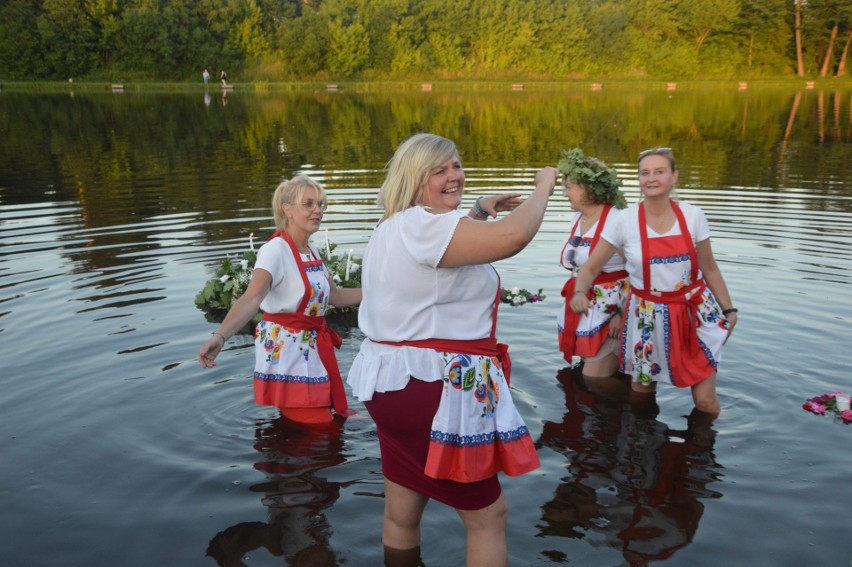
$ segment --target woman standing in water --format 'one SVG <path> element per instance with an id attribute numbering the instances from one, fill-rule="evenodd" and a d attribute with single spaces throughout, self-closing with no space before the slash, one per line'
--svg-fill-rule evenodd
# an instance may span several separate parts
<path id="1" fill-rule="evenodd" d="M 598 273 L 619 248 L 624 250 L 631 287 L 621 341 L 621 370 L 632 376 L 632 391 L 639 393 L 654 393 L 657 382 L 671 383 L 679 387 L 690 387 L 696 408 L 714 416 L 721 411 L 716 389 L 716 369 L 721 357 L 722 346 L 736 325 L 737 313 L 711 248 L 709 226 L 701 208 L 671 198 L 679 175 L 671 148 L 654 148 L 640 153 L 638 164 L 639 181 L 643 199 L 623 212 L 617 222 L 604 228 L 598 245 L 579 275 L 570 303 L 574 313 L 587 313 L 591 305 L 586 295 Z"/>
<path id="2" fill-rule="evenodd" d="M 255 356 L 254 391 L 256 404 L 278 407 L 285 418 L 302 423 L 328 423 L 333 419 L 332 410 L 345 417 L 350 413 L 334 351 L 341 343 L 339 336 L 326 325 L 325 313 L 329 304 L 339 307 L 358 305 L 361 299 L 361 288 L 339 288 L 334 285 L 315 247 L 309 243 L 309 238 L 318 230 L 327 206 L 325 189 L 309 176 L 300 175 L 277 186 L 272 199 L 272 208 L 277 230 L 259 250 L 250 282 L 244 294 L 234 303 L 219 327 L 201 347 L 198 356 L 203 367 L 215 367 L 215 359 L 229 337 L 238 332 L 262 309 L 263 317 L 255 331 Z"/>
<path id="3" fill-rule="evenodd" d="M 626 206 L 625 197 L 619 189 L 621 183 L 616 172 L 597 159 L 585 156 L 579 147 L 563 152 L 557 168 L 564 175 L 563 190 L 576 214 L 570 224 L 569 237 L 561 253 L 560 264 L 572 273 L 563 288 L 564 308 L 558 312 L 557 323 L 560 350 L 567 362 L 572 363 L 574 355 L 583 358 L 582 374 L 589 377 L 609 377 L 618 369 L 618 335 L 621 329 L 623 304 L 629 288 L 624 256 L 618 251 L 608 260 L 588 291 L 587 297 L 591 303 L 588 312 L 581 315 L 573 312 L 570 307 L 570 301 L 574 293 L 577 275 L 598 243 L 604 227 L 616 222 L 621 208 Z"/>
<path id="4" fill-rule="evenodd" d="M 359 311 L 359 325 L 366 337 L 347 377 L 354 395 L 363 401 L 377 427 L 385 482 L 385 508 L 382 534 L 386 566 L 420 566 L 420 521 L 430 498 L 456 508 L 467 533 L 467 567 L 498 567 L 507 565 L 506 521 L 509 508 L 496 474 L 521 475 L 540 466 L 534 443 L 512 400 L 509 387 L 510 363 L 506 346 L 496 342 L 497 310 L 501 288 L 499 276 L 490 263 L 518 254 L 536 235 L 556 183 L 557 170 L 549 166 L 536 174 L 534 190 L 521 205 L 516 194 L 480 197 L 469 214 L 460 210 L 466 177 L 454 142 L 434 134 L 417 134 L 400 145 L 389 163 L 378 201 L 385 211 L 366 248 L 363 265 L 364 300 Z M 500 211 L 513 211 L 497 221 L 483 222 Z"/>

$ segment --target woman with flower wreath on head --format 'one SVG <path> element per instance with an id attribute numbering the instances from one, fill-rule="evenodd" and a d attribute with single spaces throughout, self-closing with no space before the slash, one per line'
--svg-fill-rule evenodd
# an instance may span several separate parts
<path id="1" fill-rule="evenodd" d="M 507 565 L 506 525 L 508 506 L 496 474 L 521 475 L 540 466 L 534 443 L 513 402 L 509 388 L 510 364 L 506 345 L 498 344 L 495 337 L 501 282 L 491 263 L 517 254 L 535 237 L 557 180 L 556 168 L 546 167 L 536 174 L 534 190 L 522 204 L 515 193 L 479 197 L 470 212 L 459 211 L 466 179 L 455 143 L 445 138 L 426 133 L 414 135 L 399 146 L 390 161 L 377 201 L 385 211 L 365 250 L 362 272 L 364 296 L 359 313 L 359 326 L 366 336 L 347 377 L 354 395 L 362 400 L 377 426 L 385 485 L 385 508 L 382 534 L 386 566 L 420 566 L 420 522 L 430 498 L 451 506 L 458 512 L 467 533 L 466 566 L 498 567 Z M 501 211 L 512 211 L 496 221 L 484 222 Z"/>
<path id="2" fill-rule="evenodd" d="M 563 152 L 556 168 L 564 175 L 563 193 L 577 213 L 571 221 L 568 240 L 562 250 L 560 264 L 572 273 L 561 292 L 566 301 L 557 318 L 559 349 L 570 364 L 575 356 L 582 358 L 582 373 L 589 377 L 605 377 L 613 375 L 618 367 L 618 350 L 624 301 L 629 288 L 624 256 L 618 250 L 606 263 L 587 291 L 587 297 L 591 303 L 588 312 L 581 314 L 574 313 L 569 306 L 574 292 L 578 273 L 598 244 L 604 227 L 617 221 L 619 210 L 626 206 L 624 195 L 619 189 L 621 183 L 616 172 L 597 159 L 585 156 L 579 147 Z"/>
<path id="3" fill-rule="evenodd" d="M 616 222 L 604 228 L 600 242 L 580 273 L 570 302 L 573 312 L 585 313 L 591 308 L 586 294 L 596 276 L 618 247 L 624 250 L 630 282 L 621 343 L 621 370 L 632 376 L 632 392 L 653 394 L 657 382 L 669 383 L 679 387 L 690 387 L 696 409 L 713 416 L 721 411 L 716 389 L 716 368 L 721 359 L 722 346 L 736 325 L 737 314 L 721 272 L 713 256 L 707 219 L 700 208 L 671 198 L 679 175 L 671 148 L 655 148 L 639 153 L 638 170 L 642 200 L 624 211 Z"/>
<path id="4" fill-rule="evenodd" d="M 228 339 L 246 325 L 261 309 L 263 316 L 255 331 L 254 395 L 257 404 L 278 407 L 285 418 L 304 424 L 327 424 L 334 419 L 332 412 L 344 417 L 352 413 L 348 408 L 344 387 L 334 352 L 341 344 L 341 338 L 326 324 L 325 313 L 328 306 L 345 307 L 360 304 L 361 288 L 340 288 L 335 285 L 309 238 L 318 230 L 327 206 L 326 194 L 322 185 L 308 176 L 298 175 L 276 187 L 272 200 L 272 209 L 277 230 L 258 251 L 256 264 L 246 291 L 231 307 L 220 326 L 200 348 L 198 358 L 203 367 L 215 367 L 215 359 Z"/>

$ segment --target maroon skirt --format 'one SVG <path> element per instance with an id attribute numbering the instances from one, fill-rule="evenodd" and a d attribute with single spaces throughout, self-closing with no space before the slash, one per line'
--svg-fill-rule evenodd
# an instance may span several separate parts
<path id="1" fill-rule="evenodd" d="M 444 479 L 431 478 L 424 473 L 429 447 L 432 421 L 438 409 L 443 389 L 443 381 L 425 382 L 411 377 L 407 386 L 402 390 L 383 393 L 376 392 L 371 400 L 363 403 L 377 426 L 382 460 L 382 470 L 385 478 L 411 490 L 460 510 L 477 510 L 487 507 L 498 499 L 502 491 L 497 475 L 478 482 L 465 483 Z"/>

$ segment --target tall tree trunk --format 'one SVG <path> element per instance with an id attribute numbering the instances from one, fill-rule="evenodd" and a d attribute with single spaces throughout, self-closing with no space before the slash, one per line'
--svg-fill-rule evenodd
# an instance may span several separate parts
<path id="1" fill-rule="evenodd" d="M 834 45 L 838 32 L 838 24 L 839 23 L 835 22 L 832 31 L 826 52 L 823 64 L 821 69 L 820 76 L 824 78 L 826 77 L 833 58 L 833 53 Z"/>
<path id="2" fill-rule="evenodd" d="M 852 29 L 848 33 L 846 42 L 839 62 L 837 71 L 835 76 L 840 77 L 845 76 L 846 70 L 846 62 L 850 47 L 850 44 L 852 44 Z"/>
<path id="3" fill-rule="evenodd" d="M 752 70 L 753 62 L 753 56 L 755 39 L 755 35 L 752 33 L 749 39 L 748 56 L 748 60 L 747 67 Z"/>
<path id="4" fill-rule="evenodd" d="M 805 72 L 802 49 L 801 20 L 801 7 L 804 0 L 795 0 L 795 35 L 797 64 L 797 73 L 799 77 L 805 77 Z"/>

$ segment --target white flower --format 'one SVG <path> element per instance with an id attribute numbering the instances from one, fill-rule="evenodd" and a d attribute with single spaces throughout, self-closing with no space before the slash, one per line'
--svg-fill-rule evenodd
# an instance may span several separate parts
<path id="1" fill-rule="evenodd" d="M 339 274 L 335 273 L 333 276 L 333 281 L 334 279 L 335 283 L 340 283 L 341 281 L 341 276 L 340 278 Z"/>
<path id="2" fill-rule="evenodd" d="M 230 275 L 226 274 L 220 277 L 220 282 L 223 283 L 227 282 L 230 278 Z"/>
<path id="3" fill-rule="evenodd" d="M 358 271 L 360 267 L 358 263 L 353 262 L 350 266 L 350 271 L 354 273 Z"/>
<path id="4" fill-rule="evenodd" d="M 246 259 L 242 259 L 240 263 L 242 271 L 243 270 L 247 270 L 248 266 L 248 260 Z"/>
<path id="5" fill-rule="evenodd" d="M 520 290 L 518 287 L 514 287 L 511 289 L 511 293 L 516 296 L 519 294 Z"/>

